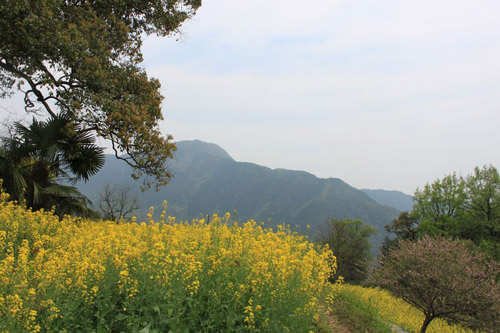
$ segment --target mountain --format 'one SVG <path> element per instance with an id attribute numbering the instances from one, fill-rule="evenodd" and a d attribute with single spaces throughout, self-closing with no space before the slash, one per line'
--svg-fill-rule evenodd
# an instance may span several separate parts
<path id="1" fill-rule="evenodd" d="M 375 226 L 378 231 L 372 242 L 378 247 L 385 234 L 383 227 L 399 215 L 396 209 L 379 204 L 365 193 L 336 178 L 321 179 L 307 172 L 281 169 L 272 169 L 255 164 L 235 161 L 229 154 L 217 145 L 196 140 L 178 142 L 175 157 L 168 165 L 174 176 L 169 184 L 158 192 L 150 191 L 139 194 L 141 211 L 138 217 L 144 216 L 150 206 L 155 206 L 159 210 L 163 201 L 168 200 L 168 214 L 184 220 L 216 213 L 222 214 L 235 211 L 239 220 L 253 219 L 266 222 L 267 226 L 273 227 L 284 222 L 291 225 L 292 229 L 315 236 L 324 222 L 332 218 L 359 218 L 365 223 Z M 130 168 L 123 162 L 109 155 L 103 169 L 86 183 L 79 184 L 78 188 L 96 204 L 99 200 L 99 193 L 105 184 L 127 184 L 138 191 L 140 184 L 130 178 Z M 306 225 L 312 227 L 307 230 Z"/>
<path id="2" fill-rule="evenodd" d="M 414 204 L 413 197 L 409 195 L 399 191 L 392 191 L 377 189 L 378 190 L 365 189 L 361 190 L 371 198 L 380 204 L 395 208 L 400 211 L 411 211 Z"/>

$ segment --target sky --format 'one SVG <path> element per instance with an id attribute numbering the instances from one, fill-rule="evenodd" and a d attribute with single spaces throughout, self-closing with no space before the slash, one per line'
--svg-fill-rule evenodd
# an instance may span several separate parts
<path id="1" fill-rule="evenodd" d="M 198 139 L 219 145 L 238 161 L 252 162 L 272 168 L 304 170 L 322 178 L 337 177 L 357 188 L 399 190 L 412 195 L 416 188 L 454 171 L 466 175 L 475 167 L 490 163 L 500 168 L 500 0 L 435 0 L 429 1 L 369 0 L 206 0 L 194 18 L 183 25 L 182 34 L 168 38 L 148 37 L 143 44 L 144 65 L 149 75 L 160 80 L 165 98 L 163 109 L 165 120 L 161 125 L 162 132 L 174 135 L 175 141 Z"/>

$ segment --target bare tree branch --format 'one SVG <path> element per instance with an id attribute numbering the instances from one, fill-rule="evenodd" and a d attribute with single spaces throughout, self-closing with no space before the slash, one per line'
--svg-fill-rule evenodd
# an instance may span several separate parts
<path id="1" fill-rule="evenodd" d="M 31 77 L 14 67 L 13 65 L 6 62 L 0 61 L 0 67 L 7 71 L 8 71 L 22 78 L 27 81 L 36 97 L 38 101 L 42 103 L 42 104 L 46 110 L 51 116 L 55 117 L 56 115 L 51 108 L 44 98 L 43 94 L 38 88 L 37 84 L 33 81 Z M 26 100 L 26 95 L 25 96 L 25 102 Z M 31 103 L 32 104 L 31 100 L 29 100 Z"/>
<path id="2" fill-rule="evenodd" d="M 139 202 L 137 192 L 131 193 L 132 190 L 130 186 L 126 185 L 121 186 L 117 185 L 112 187 L 108 182 L 104 187 L 100 195 L 100 199 L 99 210 L 103 218 L 109 220 L 118 222 L 122 219 L 128 219 L 135 211 L 139 209 Z"/>

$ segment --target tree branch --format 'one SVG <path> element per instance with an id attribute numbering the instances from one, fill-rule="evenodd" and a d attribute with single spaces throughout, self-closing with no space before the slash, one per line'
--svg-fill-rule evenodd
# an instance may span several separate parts
<path id="1" fill-rule="evenodd" d="M 27 81 L 36 97 L 39 102 L 41 102 L 47 111 L 51 116 L 55 117 L 56 115 L 52 110 L 46 101 L 42 93 L 32 79 L 32 78 L 9 63 L 0 61 L 0 67 L 7 71 L 8 71 L 22 78 Z M 26 99 L 27 95 L 25 95 L 25 103 Z M 30 99 L 31 106 L 33 104 Z"/>
<path id="2" fill-rule="evenodd" d="M 129 161 L 130 159 L 134 160 L 129 156 L 129 158 L 125 158 L 118 155 L 121 152 L 116 147 L 114 137 L 113 139 L 113 134 L 110 134 L 110 139 L 112 146 L 113 152 L 114 150 L 115 156 L 116 158 L 122 160 L 132 167 L 134 167 L 136 166 Z"/>

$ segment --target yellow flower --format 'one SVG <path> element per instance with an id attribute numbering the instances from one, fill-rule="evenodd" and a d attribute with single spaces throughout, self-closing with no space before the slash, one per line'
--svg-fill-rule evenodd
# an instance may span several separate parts
<path id="1" fill-rule="evenodd" d="M 117 224 L 111 221 L 88 221 L 71 217 L 60 219 L 49 212 L 31 212 L 4 199 L 0 193 L 0 249 L 4 249 L 4 256 L 0 263 L 0 285 L 8 286 L 11 295 L 0 294 L 0 310 L 28 331 L 36 331 L 38 323 L 50 332 L 51 322 L 61 317 L 61 311 L 57 308 L 55 300 L 69 302 L 63 297 L 81 297 L 82 305 L 92 307 L 98 293 L 106 293 L 111 282 L 112 289 L 118 290 L 124 300 L 122 311 L 134 312 L 134 303 L 143 300 L 138 298 L 153 290 L 169 301 L 175 302 L 179 297 L 191 296 L 194 301 L 208 297 L 221 297 L 221 291 L 227 290 L 226 298 L 244 304 L 244 321 L 248 329 L 258 326 L 262 331 L 270 330 L 271 320 L 263 309 L 268 309 L 286 297 L 294 297 L 293 308 L 285 311 L 310 324 L 331 287 L 328 279 L 331 267 L 335 267 L 335 258 L 327 248 L 318 249 L 303 237 L 291 232 L 288 226 L 282 225 L 278 233 L 252 220 L 239 224 L 216 223 L 232 218 L 228 212 L 222 219 L 215 214 L 207 226 L 205 220 L 177 222 L 174 217 L 168 217 L 166 222 L 156 223 L 152 220 L 155 210 L 151 208 L 146 222 L 150 220 L 154 223 L 129 223 Z M 66 314 L 67 321 L 73 314 Z"/>

